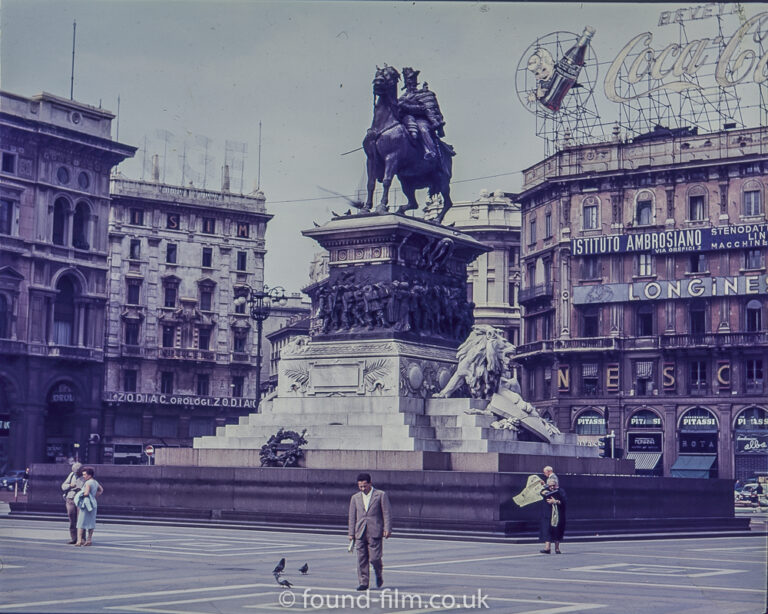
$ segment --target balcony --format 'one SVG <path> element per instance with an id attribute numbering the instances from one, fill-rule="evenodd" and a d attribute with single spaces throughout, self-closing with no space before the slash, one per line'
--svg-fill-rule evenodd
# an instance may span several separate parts
<path id="1" fill-rule="evenodd" d="M 516 356 L 518 356 L 547 351 L 552 351 L 553 347 L 553 341 L 551 340 L 543 341 L 543 340 L 517 346 Z"/>
<path id="2" fill-rule="evenodd" d="M 745 383 L 745 388 L 744 393 L 750 395 L 763 394 L 764 390 L 764 383 L 762 379 L 747 379 Z"/>
<path id="3" fill-rule="evenodd" d="M 202 362 L 215 362 L 215 352 L 208 350 L 202 350 L 194 348 L 170 348 L 164 347 L 159 349 L 159 358 L 165 360 L 176 360 Z"/>
<path id="4" fill-rule="evenodd" d="M 716 347 L 720 348 L 737 347 L 751 347 L 768 344 L 768 332 L 729 332 L 727 333 L 702 333 L 684 334 L 664 335 L 660 336 L 661 347 L 665 349 L 690 348 L 705 348 Z"/>
<path id="5" fill-rule="evenodd" d="M 554 349 L 556 352 L 563 351 L 597 351 L 616 350 L 617 337 L 588 337 L 585 338 L 558 339 L 554 341 Z"/>
<path id="6" fill-rule="evenodd" d="M 60 345 L 52 345 L 48 347 L 47 355 L 50 357 L 55 357 L 88 361 L 102 362 L 104 353 L 102 349 L 76 346 Z"/>
<path id="7" fill-rule="evenodd" d="M 121 349 L 121 355 L 126 356 L 138 357 L 143 356 L 143 352 L 144 348 L 140 345 L 122 344 Z"/>
<path id="8" fill-rule="evenodd" d="M 19 355 L 27 353 L 27 343 L 20 341 L 15 341 L 7 339 L 0 339 L 0 354 L 5 355 Z"/>
<path id="9" fill-rule="evenodd" d="M 559 339 L 538 341 L 518 346 L 516 356 L 528 355 L 543 352 L 605 351 L 616 350 L 617 338 L 613 337 L 589 337 L 585 338 Z"/>
<path id="10" fill-rule="evenodd" d="M 521 289 L 518 298 L 518 303 L 522 304 L 540 298 L 552 298 L 554 294 L 554 282 L 549 282 L 541 285 L 536 285 L 532 287 Z"/>

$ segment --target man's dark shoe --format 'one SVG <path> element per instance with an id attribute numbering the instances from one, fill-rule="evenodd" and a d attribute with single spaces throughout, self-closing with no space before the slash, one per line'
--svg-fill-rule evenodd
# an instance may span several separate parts
<path id="1" fill-rule="evenodd" d="M 364 585 L 362 584 L 357 587 L 358 592 L 359 591 L 364 591 L 369 589 L 368 585 Z"/>
<path id="2" fill-rule="evenodd" d="M 378 574 L 376 576 L 376 586 L 377 588 L 381 588 L 383 584 L 383 576 Z"/>

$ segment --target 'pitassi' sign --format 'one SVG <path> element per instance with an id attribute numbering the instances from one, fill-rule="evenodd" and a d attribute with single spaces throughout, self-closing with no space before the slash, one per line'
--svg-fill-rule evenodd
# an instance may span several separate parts
<path id="1" fill-rule="evenodd" d="M 761 54 L 761 46 L 766 35 L 764 28 L 768 22 L 768 12 L 762 12 L 747 20 L 729 37 L 718 36 L 688 41 L 683 44 L 673 42 L 660 49 L 653 46 L 653 35 L 650 31 L 639 34 L 630 40 L 615 58 L 607 72 L 604 84 L 606 96 L 612 101 L 621 103 L 644 97 L 658 91 L 681 92 L 691 89 L 703 91 L 718 87 L 727 88 L 747 83 L 762 84 L 768 79 L 768 51 Z M 704 76 L 702 66 L 717 59 L 713 83 L 700 84 L 700 79 Z M 620 78 L 639 89 L 630 92 L 621 86 Z"/>

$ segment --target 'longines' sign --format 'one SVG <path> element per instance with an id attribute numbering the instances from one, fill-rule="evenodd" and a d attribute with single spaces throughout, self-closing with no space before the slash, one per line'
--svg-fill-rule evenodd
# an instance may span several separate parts
<path id="1" fill-rule="evenodd" d="M 104 393 L 103 400 L 107 402 L 133 404 L 146 404 L 175 405 L 191 407 L 224 407 L 256 409 L 258 404 L 256 399 L 232 397 L 212 397 L 188 395 L 123 392 L 108 391 Z"/>
<path id="2" fill-rule="evenodd" d="M 756 275 L 750 276 L 742 276 L 707 278 L 694 278 L 682 280 L 669 280 L 638 282 L 627 284 L 607 284 L 575 287 L 573 291 L 573 304 L 595 304 L 655 300 L 670 300 L 709 297 L 759 295 L 768 293 L 768 277 Z"/>
<path id="3" fill-rule="evenodd" d="M 768 224 L 746 224 L 700 228 L 645 232 L 641 233 L 620 235 L 608 235 L 571 239 L 571 251 L 574 256 L 607 255 L 620 253 L 647 252 L 654 254 L 664 254 L 735 249 L 757 248 L 768 246 Z"/>

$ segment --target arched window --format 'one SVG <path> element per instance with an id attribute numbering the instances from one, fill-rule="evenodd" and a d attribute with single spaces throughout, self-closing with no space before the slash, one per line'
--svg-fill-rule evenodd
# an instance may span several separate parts
<path id="1" fill-rule="evenodd" d="M 53 229 L 52 240 L 55 245 L 65 245 L 66 237 L 67 219 L 69 210 L 69 206 L 67 202 L 64 198 L 59 198 L 54 202 L 53 221 Z"/>
<path id="2" fill-rule="evenodd" d="M 753 180 L 746 183 L 743 188 L 742 197 L 742 214 L 745 216 L 756 216 L 762 214 L 763 210 L 762 203 L 762 185 L 758 182 Z"/>
<path id="3" fill-rule="evenodd" d="M 654 201 L 652 192 L 646 190 L 639 192 L 636 198 L 635 212 L 635 223 L 638 225 L 651 225 L 653 222 L 653 205 Z"/>
<path id="4" fill-rule="evenodd" d="M 600 201 L 596 196 L 592 195 L 585 198 L 582 203 L 583 221 L 583 230 L 590 230 L 599 229 L 599 211 Z"/>
<path id="5" fill-rule="evenodd" d="M 707 332 L 706 327 L 706 304 L 702 301 L 692 301 L 689 306 L 689 325 L 691 334 L 703 334 Z"/>
<path id="6" fill-rule="evenodd" d="M 688 192 L 688 221 L 698 221 L 707 219 L 707 192 L 704 186 L 697 185 L 692 187 Z"/>
<path id="7" fill-rule="evenodd" d="M 575 430 L 578 435 L 602 435 L 606 434 L 606 422 L 603 415 L 597 411 L 593 410 L 588 410 L 583 412 L 576 418 L 575 425 Z"/>
<path id="8" fill-rule="evenodd" d="M 757 332 L 762 330 L 762 305 L 760 301 L 756 300 L 750 300 L 746 306 L 746 330 L 749 332 Z"/>
<path id="9" fill-rule="evenodd" d="M 73 218 L 72 231 L 72 245 L 76 248 L 85 250 L 89 249 L 89 240 L 90 209 L 85 202 L 79 202 L 76 207 Z"/>
<path id="10" fill-rule="evenodd" d="M 647 409 L 642 409 L 635 412 L 631 417 L 629 421 L 628 427 L 634 429 L 634 428 L 651 429 L 662 429 L 662 419 L 654 412 Z"/>
<path id="11" fill-rule="evenodd" d="M 587 306 L 582 311 L 582 337 L 595 337 L 599 336 L 599 308 L 595 306 Z"/>
<path id="12" fill-rule="evenodd" d="M 646 337 L 654 335 L 653 334 L 654 307 L 650 304 L 643 304 L 637 307 L 637 315 L 636 319 L 637 327 L 637 337 Z"/>
<path id="13" fill-rule="evenodd" d="M 10 303 L 5 294 L 0 294 L 0 338 L 5 339 L 10 337 Z"/>
<path id="14" fill-rule="evenodd" d="M 74 345 L 75 311 L 75 298 L 77 294 L 76 288 L 72 280 L 68 277 L 63 277 L 58 283 L 56 287 L 58 292 L 54 306 L 54 343 L 60 345 Z"/>

